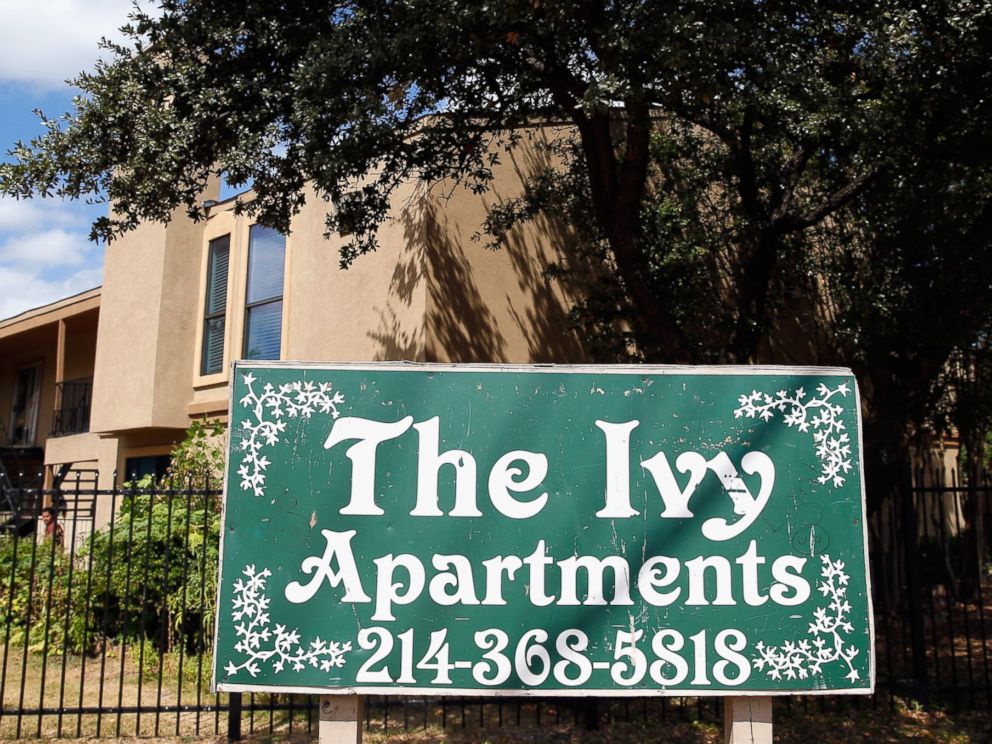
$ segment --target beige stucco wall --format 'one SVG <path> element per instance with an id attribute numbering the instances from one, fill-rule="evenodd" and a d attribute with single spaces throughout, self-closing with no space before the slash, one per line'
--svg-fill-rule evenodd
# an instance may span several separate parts
<path id="1" fill-rule="evenodd" d="M 548 264 L 560 260 L 560 251 L 575 239 L 565 230 L 541 217 L 512 229 L 505 246 L 494 251 L 472 236 L 482 231 L 487 212 L 494 206 L 522 195 L 526 177 L 547 163 L 545 151 L 537 147 L 553 135 L 552 129 L 526 129 L 517 149 L 502 155 L 489 191 L 481 197 L 464 188 L 440 187 L 433 197 L 421 205 L 418 237 L 427 258 L 428 283 L 426 329 L 426 358 L 431 361 L 457 362 L 560 363 L 588 361 L 578 338 L 568 323 L 567 314 L 572 305 L 567 286 L 544 278 Z"/>
<path id="2" fill-rule="evenodd" d="M 545 269 L 571 237 L 549 221 L 537 220 L 513 231 L 505 248 L 494 252 L 472 237 L 480 231 L 488 210 L 495 204 L 520 196 L 526 176 L 547 163 L 538 141 L 546 143 L 550 132 L 535 127 L 522 138 L 520 147 L 497 165 L 491 192 L 481 196 L 440 183 L 430 194 L 411 184 L 393 194 L 391 217 L 380 229 L 378 251 L 357 258 L 348 270 L 339 269 L 339 250 L 344 238 L 323 238 L 326 204 L 309 194 L 306 206 L 294 220 L 288 250 L 283 359 L 299 360 L 383 360 L 517 362 L 574 362 L 587 360 L 580 343 L 565 317 L 572 304 L 566 288 L 543 278 Z"/>
<path id="3" fill-rule="evenodd" d="M 113 473 L 118 461 L 118 440 L 114 438 L 103 438 L 91 432 L 48 439 L 45 450 L 45 466 L 72 463 L 75 469 L 91 469 L 99 471 L 98 488 L 107 489 L 113 487 Z"/>
<path id="4" fill-rule="evenodd" d="M 165 253 L 163 286 L 160 301 L 157 355 L 155 362 L 154 395 L 152 426 L 186 428 L 188 421 L 186 406 L 191 397 L 191 373 L 193 369 L 196 337 L 201 315 L 200 258 L 203 251 L 204 224 L 192 224 L 187 218 L 173 221 L 167 234 Z"/>
<path id="5" fill-rule="evenodd" d="M 194 223 L 178 210 L 169 226 L 146 223 L 107 246 L 105 253 L 102 315 L 98 334 L 91 429 L 101 433 L 149 427 L 186 427 L 186 405 L 192 394 L 191 374 L 196 322 L 204 223 Z M 217 195 L 215 184 L 204 196 Z"/>
<path id="6" fill-rule="evenodd" d="M 145 222 L 132 232 L 109 244 L 105 249 L 103 294 L 95 364 L 91 431 L 106 431 L 151 425 L 154 396 L 155 366 L 158 340 L 159 307 L 164 271 L 165 226 Z"/>
<path id="7" fill-rule="evenodd" d="M 423 360 L 425 351 L 426 286 L 424 246 L 418 239 L 413 208 L 406 206 L 417 198 L 409 186 L 394 194 L 392 212 L 396 218 L 383 225 L 378 235 L 379 250 L 358 258 L 346 271 L 339 267 L 339 251 L 344 239 L 327 240 L 323 237 L 325 216 L 328 205 L 310 195 L 307 206 L 294 221 L 289 244 L 287 270 L 287 294 L 283 358 L 297 360 L 347 361 L 390 360 Z"/>
<path id="8" fill-rule="evenodd" d="M 441 184 L 432 196 L 407 185 L 393 194 L 392 218 L 381 227 L 378 251 L 358 258 L 347 271 L 339 267 L 339 250 L 344 238 L 325 239 L 324 222 L 329 205 L 311 193 L 293 223 L 286 247 L 286 286 L 283 309 L 282 359 L 306 361 L 402 360 L 524 362 L 583 361 L 582 349 L 565 316 L 571 303 L 564 290 L 544 279 L 544 270 L 568 237 L 546 222 L 536 222 L 512 231 L 507 248 L 492 252 L 471 237 L 480 230 L 489 206 L 520 195 L 525 174 L 543 164 L 541 153 L 527 137 L 521 149 L 503 158 L 491 192 L 483 197 Z M 241 354 L 250 218 L 234 215 L 231 202 L 213 206 L 207 220 L 197 225 L 178 212 L 169 227 L 145 224 L 107 248 L 102 318 L 97 351 L 92 429 L 102 433 L 185 428 L 191 417 L 222 415 L 227 410 L 229 364 Z M 231 236 L 224 371 L 206 377 L 199 373 L 208 240 L 227 234 Z M 527 135 L 544 136 L 538 128 Z"/>
<path id="9" fill-rule="evenodd" d="M 63 380 L 73 380 L 91 378 L 94 372 L 99 312 L 95 311 L 78 317 L 66 319 L 65 354 Z"/>

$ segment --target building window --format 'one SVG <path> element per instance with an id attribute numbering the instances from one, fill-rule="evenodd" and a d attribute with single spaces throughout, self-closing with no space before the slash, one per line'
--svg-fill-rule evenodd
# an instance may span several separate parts
<path id="1" fill-rule="evenodd" d="M 171 459 L 169 455 L 150 455 L 146 456 L 128 457 L 125 462 L 125 478 L 132 481 L 136 481 L 146 476 L 151 476 L 155 481 L 159 480 L 167 475 L 171 464 Z"/>
<path id="2" fill-rule="evenodd" d="M 270 228 L 256 225 L 251 228 L 249 246 L 243 357 L 247 359 L 280 359 L 285 255 L 285 236 Z"/>
<path id="3" fill-rule="evenodd" d="M 41 379 L 41 364 L 34 364 L 17 369 L 16 374 L 11 414 L 11 423 L 9 437 L 11 445 L 31 446 L 35 444 L 40 393 Z"/>
<path id="4" fill-rule="evenodd" d="M 208 253 L 207 282 L 204 319 L 203 340 L 201 359 L 201 374 L 206 375 L 220 372 L 223 367 L 227 294 L 230 246 L 230 236 L 226 235 L 210 241 Z"/>

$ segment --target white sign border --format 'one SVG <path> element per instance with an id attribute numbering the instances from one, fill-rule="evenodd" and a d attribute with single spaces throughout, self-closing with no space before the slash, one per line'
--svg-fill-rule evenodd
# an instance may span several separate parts
<path id="1" fill-rule="evenodd" d="M 598 688 L 564 689 L 523 688 L 507 689 L 391 686 L 327 686 L 259 685 L 228 683 L 217 680 L 219 626 L 228 488 L 228 465 L 225 461 L 223 485 L 211 686 L 211 692 L 263 692 L 288 694 L 381 695 L 388 694 L 479 697 L 605 697 L 736 697 L 818 695 L 873 695 L 876 689 L 875 624 L 868 550 L 868 518 L 864 469 L 862 418 L 859 385 L 851 369 L 839 367 L 759 365 L 598 365 L 472 363 L 461 364 L 402 361 L 365 362 L 312 362 L 281 360 L 235 360 L 229 368 L 228 399 L 228 426 L 233 419 L 235 382 L 238 371 L 259 368 L 303 369 L 309 370 L 445 372 L 469 373 L 478 372 L 575 373 L 720 376 L 739 375 L 792 375 L 853 377 L 855 382 L 854 399 L 857 423 L 859 469 L 869 645 L 868 686 L 839 689 L 790 690 L 651 688 Z"/>

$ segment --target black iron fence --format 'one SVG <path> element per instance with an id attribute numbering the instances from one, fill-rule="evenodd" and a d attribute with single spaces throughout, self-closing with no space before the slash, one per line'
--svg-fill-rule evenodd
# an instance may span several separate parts
<path id="1" fill-rule="evenodd" d="M 254 694 L 234 696 L 209 692 L 220 509 L 219 491 L 178 485 L 151 490 L 122 486 L 100 491 L 78 480 L 51 491 L 7 489 L 0 499 L 0 512 L 12 503 L 25 505 L 33 528 L 0 534 L 0 737 L 199 736 L 315 729 L 318 716 L 313 696 Z M 788 699 L 782 706 L 885 706 L 901 695 L 954 707 L 992 709 L 990 562 L 992 492 L 985 478 L 959 482 L 955 473 L 921 472 L 880 505 L 869 524 L 878 665 L 878 693 L 871 698 Z M 368 728 L 540 726 L 557 725 L 589 726 L 617 721 L 720 720 L 719 699 L 553 699 L 370 697 L 365 710 Z M 47 526 L 41 514 L 46 503 L 60 506 L 55 520 Z"/>

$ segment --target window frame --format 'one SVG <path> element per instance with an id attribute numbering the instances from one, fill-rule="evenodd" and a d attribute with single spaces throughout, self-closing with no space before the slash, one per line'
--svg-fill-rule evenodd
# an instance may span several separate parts
<path id="1" fill-rule="evenodd" d="M 229 371 L 233 360 L 243 358 L 243 348 L 247 319 L 247 290 L 250 232 L 255 223 L 245 216 L 236 216 L 233 211 L 233 203 L 220 210 L 215 206 L 200 235 L 200 260 L 199 287 L 193 361 L 193 382 L 194 394 L 191 404 L 201 402 L 206 395 L 216 395 L 206 390 L 228 385 Z M 228 264 L 227 311 L 224 334 L 223 367 L 218 373 L 203 374 L 203 350 L 205 327 L 209 248 L 210 242 L 226 234 L 230 236 Z M 287 341 L 291 300 L 288 291 L 292 262 L 292 235 L 285 235 L 284 273 L 281 299 L 283 303 L 280 331 L 279 359 L 287 358 Z"/>
<path id="2" fill-rule="evenodd" d="M 193 362 L 193 390 L 224 385 L 228 382 L 228 369 L 233 358 L 231 351 L 233 328 L 239 325 L 238 278 L 241 274 L 241 233 L 243 226 L 230 209 L 216 211 L 210 215 L 200 235 L 200 264 L 195 346 Z M 209 248 L 211 241 L 229 235 L 228 272 L 224 337 L 223 364 L 217 373 L 203 374 L 203 361 L 207 293 L 208 289 Z"/>
<path id="3" fill-rule="evenodd" d="M 231 246 L 232 240 L 232 233 L 225 233 L 214 238 L 207 240 L 207 251 L 203 299 L 203 307 L 201 329 L 199 369 L 199 376 L 204 377 L 218 374 L 224 371 L 227 354 L 227 332 L 229 317 L 229 302 L 232 256 Z M 211 313 L 209 308 L 211 283 L 211 267 L 215 244 L 227 238 L 227 274 L 225 278 L 224 300 L 221 311 Z M 222 318 L 224 322 L 221 332 L 222 340 L 222 351 L 219 369 L 210 370 L 206 369 L 208 358 L 208 328 L 211 321 Z"/>
<path id="4" fill-rule="evenodd" d="M 15 448 L 32 448 L 39 445 L 39 423 L 44 382 L 44 366 L 42 360 L 35 360 L 18 363 L 13 368 L 13 381 L 9 406 L 9 425 L 7 433 L 8 440 L 5 444 Z M 34 370 L 33 389 L 25 392 L 25 406 L 22 412 L 17 410 L 20 381 L 20 373 L 28 370 Z M 17 419 L 20 413 L 25 417 L 24 435 L 15 441 L 15 433 L 17 429 Z"/>
<path id="5" fill-rule="evenodd" d="M 288 237 L 273 230 L 283 238 L 283 254 L 282 259 L 283 281 L 280 293 L 254 302 L 249 302 L 249 294 L 252 266 L 251 262 L 252 236 L 255 228 L 268 229 L 255 223 L 248 226 L 248 238 L 245 251 L 244 296 L 244 302 L 243 319 L 241 325 L 241 354 L 238 359 L 249 359 L 248 352 L 248 336 L 250 311 L 256 308 L 277 303 L 281 304 L 280 317 L 279 355 L 277 359 L 283 359 L 285 327 L 284 321 L 285 309 L 286 280 Z M 271 361 L 260 357 L 259 361 Z"/>

